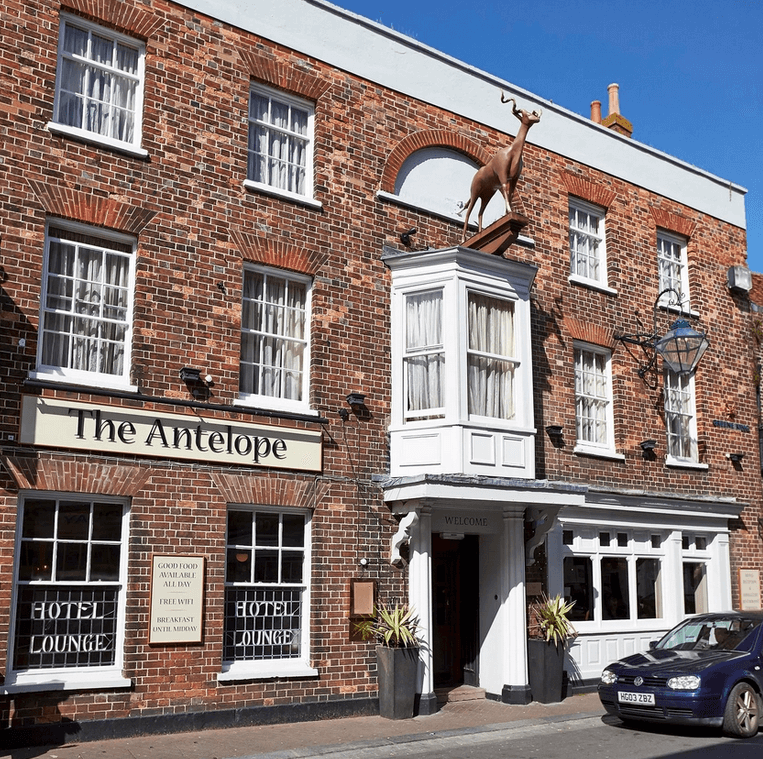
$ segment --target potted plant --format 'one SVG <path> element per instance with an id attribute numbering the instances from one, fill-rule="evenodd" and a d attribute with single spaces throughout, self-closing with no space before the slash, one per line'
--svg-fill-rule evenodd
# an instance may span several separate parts
<path id="1" fill-rule="evenodd" d="M 419 621 L 413 610 L 406 604 L 397 604 L 393 606 L 381 604 L 375 608 L 372 616 L 357 623 L 356 627 L 364 639 L 376 638 L 377 642 L 377 655 L 380 716 L 392 719 L 403 719 L 413 717 L 417 681 L 420 641 L 418 629 Z"/>
<path id="2" fill-rule="evenodd" d="M 560 595 L 550 598 L 544 594 L 542 599 L 531 604 L 529 608 L 528 635 L 528 656 L 529 684 L 533 700 L 543 703 L 553 703 L 563 700 L 564 657 L 568 641 L 578 635 L 569 619 L 569 613 L 575 602 L 568 602 Z"/>

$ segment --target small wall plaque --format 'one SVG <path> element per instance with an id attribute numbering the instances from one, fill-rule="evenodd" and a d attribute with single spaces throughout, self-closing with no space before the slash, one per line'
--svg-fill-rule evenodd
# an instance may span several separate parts
<path id="1" fill-rule="evenodd" d="M 761 608 L 760 591 L 760 575 L 758 570 L 739 569 L 740 606 L 742 610 L 757 610 Z"/>
<path id="2" fill-rule="evenodd" d="M 153 555 L 152 567 L 150 616 L 149 623 L 149 644 L 162 644 L 200 643 L 202 639 L 204 579 L 205 573 L 205 558 L 198 556 L 176 555 Z"/>

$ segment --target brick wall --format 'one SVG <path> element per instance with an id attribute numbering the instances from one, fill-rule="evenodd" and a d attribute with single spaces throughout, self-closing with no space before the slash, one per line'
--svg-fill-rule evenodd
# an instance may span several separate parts
<path id="1" fill-rule="evenodd" d="M 387 470 L 386 430 L 390 404 L 388 275 L 380 259 L 383 244 L 397 246 L 400 231 L 416 226 L 415 246 L 439 248 L 460 243 L 461 225 L 379 199 L 407 155 L 422 144 L 448 145 L 482 161 L 507 140 L 506 136 L 163 1 L 151 0 L 138 10 L 126 4 L 70 0 L 65 7 L 147 42 L 143 138 L 146 160 L 50 133 L 55 80 L 59 4 L 43 0 L 9 1 L 0 13 L 0 66 L 5 84 L 0 99 L 0 240 L 3 248 L 0 437 L 5 466 L 0 473 L 0 641 L 8 640 L 16 505 L 20 489 L 127 495 L 131 500 L 125 674 L 135 682 L 132 691 L 69 694 L 66 700 L 34 693 L 0 700 L 3 724 L 31 724 L 58 713 L 81 720 L 362 697 L 376 693 L 371 645 L 347 640 L 349 578 L 360 575 L 359 558 L 370 558 L 366 575 L 379 581 L 382 597 L 405 594 L 405 573 L 386 564 L 386 551 L 395 523 L 370 477 Z M 528 143 L 516 199 L 536 248 L 512 247 L 507 255 L 540 266 L 532 295 L 537 477 L 590 483 L 597 487 L 739 499 L 747 504 L 732 536 L 733 570 L 760 566 L 760 472 L 756 435 L 712 426 L 714 418 L 756 425 L 749 305 L 725 289 L 725 270 L 745 262 L 745 231 Z M 314 276 L 310 401 L 325 422 L 240 414 L 251 422 L 323 430 L 323 469 L 320 476 L 140 459 L 25 450 L 15 444 L 22 392 L 176 413 L 171 401 L 190 398 L 177 372 L 189 363 L 215 378 L 210 401 L 225 407 L 237 396 L 243 261 L 265 262 Z M 626 457 L 616 462 L 573 455 L 575 420 L 572 341 L 579 339 L 612 346 L 615 331 L 634 331 L 636 312 L 649 324 L 656 288 L 656 227 L 689 235 L 691 303 L 709 329 L 712 344 L 697 375 L 698 430 L 706 471 L 668 469 L 661 460 L 645 461 L 637 442 L 654 437 L 663 453 L 665 436 L 660 391 L 646 389 L 624 347 L 616 345 L 613 362 L 616 449 Z M 51 387 L 24 390 L 21 383 L 35 367 L 45 221 L 57 216 L 134 234 L 138 238 L 132 378 L 142 394 L 163 402 L 98 397 Z M 225 504 L 238 500 L 313 508 L 312 657 L 319 679 L 217 684 L 222 648 Z M 253 78 L 316 102 L 315 195 L 321 210 L 245 189 L 248 86 Z M 151 553 L 192 551 L 207 558 L 205 631 L 202 645 L 148 646 L 147 625 Z M 569 283 L 567 219 L 569 193 L 606 206 L 609 283 L 615 296 Z M 348 391 L 364 391 L 368 413 L 340 419 Z M 566 445 L 555 448 L 542 431 L 548 423 L 564 425 Z M 744 465 L 735 469 L 724 456 L 731 450 L 745 451 Z M 205 415 L 236 419 L 231 411 L 211 410 Z M 8 666 L 0 643 L 0 673 Z"/>

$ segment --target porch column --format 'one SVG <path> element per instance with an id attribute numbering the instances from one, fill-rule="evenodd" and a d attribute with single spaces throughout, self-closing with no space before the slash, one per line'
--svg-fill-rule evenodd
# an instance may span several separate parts
<path id="1" fill-rule="evenodd" d="M 409 602 L 419 616 L 422 641 L 419 665 L 419 684 L 418 691 L 420 698 L 417 713 L 423 715 L 434 714 L 437 710 L 437 700 L 434 692 L 433 675 L 432 607 L 433 603 L 432 593 L 431 528 L 431 507 L 425 506 L 418 509 L 419 519 L 413 529 L 411 544 L 409 572 Z"/>
<path id="2" fill-rule="evenodd" d="M 519 509 L 515 508 L 503 510 L 503 538 L 501 542 L 502 596 L 505 600 L 503 629 L 506 631 L 503 668 L 506 680 L 502 692 L 503 703 L 526 704 L 531 700 L 527 668 L 527 649 L 525 571 L 524 524 L 524 508 Z"/>

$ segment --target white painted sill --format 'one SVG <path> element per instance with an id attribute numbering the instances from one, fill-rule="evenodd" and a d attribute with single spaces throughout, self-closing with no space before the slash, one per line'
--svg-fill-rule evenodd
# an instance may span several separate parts
<path id="1" fill-rule="evenodd" d="M 619 461 L 624 461 L 626 456 L 613 450 L 593 448 L 577 444 L 573 450 L 574 455 L 579 455 Z"/>
<path id="2" fill-rule="evenodd" d="M 611 295 L 617 295 L 619 291 L 594 280 L 587 279 L 575 274 L 569 274 L 568 281 L 572 284 L 574 284 L 605 293 Z"/>
<path id="3" fill-rule="evenodd" d="M 89 672 L 80 670 L 75 673 L 64 673 L 59 670 L 55 673 L 48 671 L 44 673 L 39 672 L 11 674 L 6 683 L 0 686 L 0 694 L 8 695 L 18 693 L 46 691 L 103 690 L 112 689 L 123 689 L 132 687 L 132 679 L 123 677 L 119 672 Z"/>
<path id="4" fill-rule="evenodd" d="M 314 209 L 319 210 L 323 209 L 323 204 L 310 197 L 305 196 L 279 189 L 274 187 L 249 180 L 244 180 L 243 185 L 247 191 L 259 192 L 271 196 L 279 198 Z"/>
<path id="5" fill-rule="evenodd" d="M 128 143 L 117 141 L 89 131 L 49 121 L 46 127 L 51 133 L 71 138 L 90 144 L 96 145 L 117 151 L 130 156 L 138 158 L 146 158 L 150 155 L 147 150 Z"/>
<path id="6" fill-rule="evenodd" d="M 319 676 L 319 671 L 300 660 L 283 660 L 270 662 L 253 663 L 245 666 L 233 666 L 228 670 L 218 673 L 217 678 L 220 683 L 227 683 L 237 681 L 282 678 L 315 678 Z"/>
<path id="7" fill-rule="evenodd" d="M 685 461 L 669 457 L 666 456 L 665 465 L 672 468 L 682 468 L 700 470 L 708 470 L 710 465 L 697 462 Z"/>

